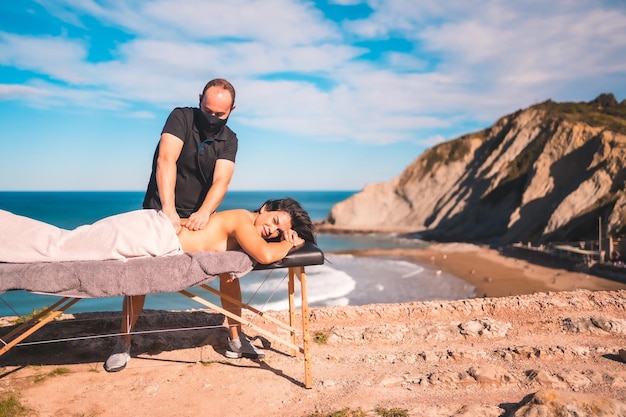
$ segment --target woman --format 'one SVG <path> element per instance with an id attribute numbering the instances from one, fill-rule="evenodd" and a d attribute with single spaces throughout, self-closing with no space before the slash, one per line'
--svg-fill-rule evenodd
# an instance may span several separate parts
<path id="1" fill-rule="evenodd" d="M 0 262 L 51 262 L 117 259 L 122 260 L 138 257 L 175 255 L 183 252 L 218 251 L 242 249 L 260 263 L 269 263 L 282 258 L 293 247 L 308 241 L 314 241 L 313 227 L 308 215 L 294 199 L 269 200 L 259 209 L 253 212 L 245 210 L 229 210 L 212 214 L 218 218 L 201 230 L 183 229 L 178 235 L 166 216 L 162 212 L 150 209 L 134 211 L 108 217 L 92 224 L 81 226 L 72 230 L 67 230 L 39 221 L 0 210 Z"/>
<path id="2" fill-rule="evenodd" d="M 221 251 L 242 249 L 259 263 L 268 264 L 284 258 L 293 247 L 301 246 L 306 240 L 315 243 L 314 228 L 308 215 L 295 200 L 288 198 L 279 200 L 268 200 L 257 210 L 253 212 L 241 209 L 214 213 L 206 227 L 200 230 L 191 230 L 184 227 L 177 236 L 184 252 L 215 251 Z"/>
<path id="3" fill-rule="evenodd" d="M 213 213 L 205 229 L 193 230 L 183 227 L 179 235 L 167 218 L 156 210 L 141 210 L 110 217 L 90 225 L 82 226 L 73 230 L 64 230 L 42 222 L 0 211 L 0 223 L 4 231 L 0 236 L 0 262 L 46 262 L 121 259 L 144 256 L 165 256 L 185 252 L 243 250 L 259 263 L 271 263 L 283 258 L 295 247 L 299 247 L 308 241 L 315 243 L 314 227 L 308 215 L 298 202 L 290 198 L 276 200 L 268 200 L 258 209 L 252 212 L 242 209 L 229 210 Z M 122 370 L 130 359 L 130 333 L 143 307 L 145 296 L 135 296 L 129 303 L 124 303 L 122 329 L 123 336 L 118 342 L 105 365 L 105 369 L 110 372 Z M 263 357 L 263 353 L 252 345 L 240 330 L 241 324 L 229 318 L 230 335 L 227 356 L 233 358 L 245 356 L 255 358 Z M 231 297 L 241 300 L 239 281 L 226 274 L 220 277 L 220 290 Z M 222 298 L 222 306 L 240 316 L 242 309 Z"/>

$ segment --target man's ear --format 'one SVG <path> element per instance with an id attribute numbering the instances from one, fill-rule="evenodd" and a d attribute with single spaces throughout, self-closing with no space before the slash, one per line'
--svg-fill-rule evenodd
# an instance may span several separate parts
<path id="1" fill-rule="evenodd" d="M 200 109 L 202 107 L 202 103 L 203 95 L 201 92 L 199 95 L 199 105 Z"/>

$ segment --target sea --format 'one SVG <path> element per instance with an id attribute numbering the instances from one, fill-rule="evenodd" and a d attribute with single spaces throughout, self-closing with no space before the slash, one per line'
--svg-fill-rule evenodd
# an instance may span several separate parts
<path id="1" fill-rule="evenodd" d="M 474 297 L 474 287 L 459 278 L 406 259 L 356 256 L 333 253 L 340 251 L 380 248 L 422 248 L 428 245 L 417 238 L 391 234 L 366 233 L 344 234 L 329 234 L 321 233 L 317 237 L 319 247 L 324 251 L 326 260 L 323 265 L 306 267 L 308 298 L 310 306 L 348 305 L 458 299 Z M 140 191 L 51 192 L 5 191 L 0 193 L 0 209 L 26 216 L 68 229 L 92 223 L 104 217 L 141 208 L 144 193 Z M 351 196 L 356 191 L 229 191 L 218 210 L 241 208 L 252 210 L 258 209 L 268 199 L 291 197 L 299 201 L 314 221 L 325 219 L 333 205 Z M 261 310 L 287 310 L 287 270 L 281 269 L 268 271 L 253 271 L 241 278 L 243 301 Z M 58 297 L 15 290 L 0 294 L 0 317 L 29 314 L 58 301 Z M 204 307 L 178 293 L 149 294 L 146 298 L 145 309 L 162 310 L 188 310 Z M 121 311 L 122 297 L 83 299 L 68 309 L 66 313 Z M 219 304 L 218 299 L 205 293 L 201 296 Z M 211 285 L 219 285 L 216 279 Z"/>

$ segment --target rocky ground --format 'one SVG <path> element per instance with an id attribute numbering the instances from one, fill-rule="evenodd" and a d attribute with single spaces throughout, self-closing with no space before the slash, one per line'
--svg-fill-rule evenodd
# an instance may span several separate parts
<path id="1" fill-rule="evenodd" d="M 304 371 L 302 357 L 290 358 L 283 347 L 273 343 L 264 361 L 224 359 L 225 330 L 219 326 L 223 317 L 210 312 L 145 312 L 137 330 L 205 324 L 212 328 L 181 332 L 149 333 L 133 337 L 133 358 L 124 372 L 108 374 L 101 367 L 113 341 L 106 337 L 19 347 L 0 358 L 0 390 L 17 398 L 36 416 L 278 416 L 327 416 L 341 410 L 363 411 L 361 415 L 456 416 L 626 416 L 626 363 L 618 354 L 626 345 L 626 291 L 581 291 L 542 293 L 496 298 L 479 298 L 455 301 L 312 308 L 311 333 L 317 341 L 312 350 L 313 389 L 303 388 Z M 103 313 L 69 316 L 42 329 L 37 336 L 43 339 L 114 333 L 120 318 Z M 285 312 L 271 313 L 284 318 Z"/>

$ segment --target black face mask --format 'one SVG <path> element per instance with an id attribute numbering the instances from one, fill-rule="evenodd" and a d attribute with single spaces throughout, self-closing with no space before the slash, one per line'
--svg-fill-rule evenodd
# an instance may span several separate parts
<path id="1" fill-rule="evenodd" d="M 201 117 L 200 118 L 200 125 L 202 129 L 208 132 L 217 133 L 226 125 L 228 118 L 224 119 L 221 119 L 211 114 L 206 113 L 200 110 Z"/>

